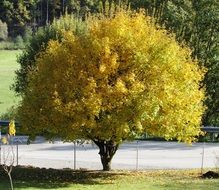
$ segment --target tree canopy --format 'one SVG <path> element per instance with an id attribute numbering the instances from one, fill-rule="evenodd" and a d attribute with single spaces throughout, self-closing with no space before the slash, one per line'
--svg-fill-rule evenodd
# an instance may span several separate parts
<path id="1" fill-rule="evenodd" d="M 153 20 L 142 13 L 128 13 L 121 11 L 112 18 L 100 18 L 94 17 L 89 19 L 87 32 L 82 35 L 74 35 L 70 32 L 64 32 L 62 41 L 50 41 L 46 51 L 41 53 L 36 62 L 37 68 L 29 74 L 29 82 L 18 111 L 21 124 L 28 133 L 35 134 L 43 134 L 49 138 L 58 136 L 66 140 L 73 140 L 77 138 L 91 139 L 100 149 L 100 155 L 104 170 L 110 170 L 110 162 L 118 147 L 124 140 L 133 138 L 138 134 L 145 132 L 169 139 L 175 138 L 180 141 L 191 142 L 200 134 L 201 119 L 204 109 L 203 103 L 204 91 L 199 85 L 204 75 L 204 69 L 199 67 L 197 62 L 191 58 L 191 51 L 186 47 L 181 46 L 164 30 L 155 26 Z"/>

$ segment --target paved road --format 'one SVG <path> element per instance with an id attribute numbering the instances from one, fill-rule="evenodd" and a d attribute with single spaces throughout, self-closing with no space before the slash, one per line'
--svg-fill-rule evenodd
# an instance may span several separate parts
<path id="1" fill-rule="evenodd" d="M 141 169 L 174 169 L 197 168 L 201 168 L 202 162 L 203 143 L 197 143 L 190 146 L 182 143 L 170 142 L 138 141 L 132 142 L 126 142 L 120 147 L 113 159 L 112 164 L 112 169 L 131 169 L 135 170 L 136 168 Z M 47 142 L 41 138 L 37 138 L 35 142 L 29 145 L 22 144 L 18 145 L 19 151 L 18 157 L 19 165 L 28 165 L 49 168 L 74 168 L 74 145 L 71 143 L 64 143 L 60 141 L 56 141 L 52 143 Z M 97 147 L 91 144 L 76 145 L 76 168 L 91 169 L 102 169 Z M 204 147 L 204 167 L 219 167 L 219 144 L 210 143 L 206 143 Z M 3 159 L 3 153 L 6 147 L 7 146 L 2 146 L 1 150 L 2 154 L 2 161 Z M 25 142 L 26 138 L 23 137 L 19 140 Z"/>

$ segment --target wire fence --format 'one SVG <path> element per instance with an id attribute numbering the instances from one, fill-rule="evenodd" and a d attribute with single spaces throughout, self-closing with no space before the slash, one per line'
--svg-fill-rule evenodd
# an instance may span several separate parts
<path id="1" fill-rule="evenodd" d="M 219 147 L 217 143 L 196 143 L 191 146 L 182 143 L 172 142 L 144 141 L 134 141 L 132 142 L 126 142 L 121 145 L 114 157 L 112 161 L 112 169 L 133 170 L 158 169 L 179 169 L 200 168 L 201 172 L 205 168 L 215 168 L 219 167 Z M 34 142 L 29 145 L 26 144 L 27 140 L 27 137 L 18 137 L 13 140 L 14 144 L 13 147 L 14 159 L 13 161 L 14 165 L 20 165 L 59 169 L 62 168 L 81 169 L 96 170 L 103 169 L 101 164 L 97 146 L 89 142 L 86 142 L 82 144 L 78 143 L 64 143 L 58 140 L 51 143 L 45 141 L 42 137 L 38 137 Z M 4 145 L 0 144 L 0 164 L 7 164 L 7 158 L 8 152 L 11 150 L 9 145 Z M 9 158 L 8 162 L 12 162 Z"/>

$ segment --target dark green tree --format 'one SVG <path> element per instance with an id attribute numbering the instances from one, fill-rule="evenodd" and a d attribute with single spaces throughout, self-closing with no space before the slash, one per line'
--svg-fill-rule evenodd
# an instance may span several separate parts
<path id="1" fill-rule="evenodd" d="M 24 34 L 23 33 L 25 29 L 25 25 L 29 22 L 30 18 L 30 14 L 27 8 L 27 5 L 25 1 L 23 0 L 15 0 L 11 1 L 7 0 L 1 0 L 0 3 L 0 18 L 2 21 L 7 23 L 8 27 L 9 36 L 15 37 L 18 35 Z"/>
<path id="2" fill-rule="evenodd" d="M 75 34 L 79 34 L 83 33 L 85 25 L 83 24 L 79 18 L 72 16 L 63 16 L 58 20 L 54 20 L 53 24 L 38 29 L 38 31 L 33 35 L 22 54 L 18 57 L 18 63 L 20 64 L 20 68 L 16 71 L 16 75 L 15 82 L 13 86 L 13 88 L 18 94 L 22 94 L 26 88 L 28 82 L 27 80 L 27 76 L 29 72 L 35 68 L 35 62 L 37 57 L 40 52 L 45 50 L 49 41 L 52 40 L 62 40 L 62 35 L 63 31 L 70 31 L 74 33 Z"/>
<path id="3" fill-rule="evenodd" d="M 208 71 L 205 77 L 204 82 L 208 95 L 206 100 L 206 104 L 208 108 L 203 119 L 204 125 L 212 125 L 219 126 L 219 47 L 219 1 L 215 0 L 203 0 L 197 1 L 193 0 L 193 5 L 196 15 L 194 22 L 193 37 L 192 35 L 191 45 L 194 49 L 193 56 L 198 58 L 202 64 L 208 68 Z"/>

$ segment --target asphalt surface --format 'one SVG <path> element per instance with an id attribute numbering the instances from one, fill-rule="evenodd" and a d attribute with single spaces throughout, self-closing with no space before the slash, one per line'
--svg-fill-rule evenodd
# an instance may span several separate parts
<path id="1" fill-rule="evenodd" d="M 212 168 L 219 167 L 219 144 L 215 143 L 196 143 L 191 146 L 182 143 L 172 142 L 141 141 L 140 141 L 135 141 L 131 142 L 127 142 L 121 145 L 114 157 L 112 161 L 112 169 L 126 169 L 130 170 L 155 169 L 178 169 L 201 168 L 203 164 L 203 168 Z M 39 137 L 29 145 L 26 144 L 26 137 L 18 137 L 13 141 L 18 142 L 18 165 L 25 165 L 49 168 L 51 168 L 96 169 L 102 169 L 97 147 L 91 143 L 81 145 L 79 144 L 75 145 L 76 154 L 74 155 L 74 143 L 64 143 L 58 140 L 52 143 L 47 142 L 43 138 Z M 1 145 L 1 163 L 3 163 L 8 147 L 4 145 Z M 15 159 L 15 166 L 17 163 L 17 156 L 16 158 L 17 147 L 14 145 Z"/>

